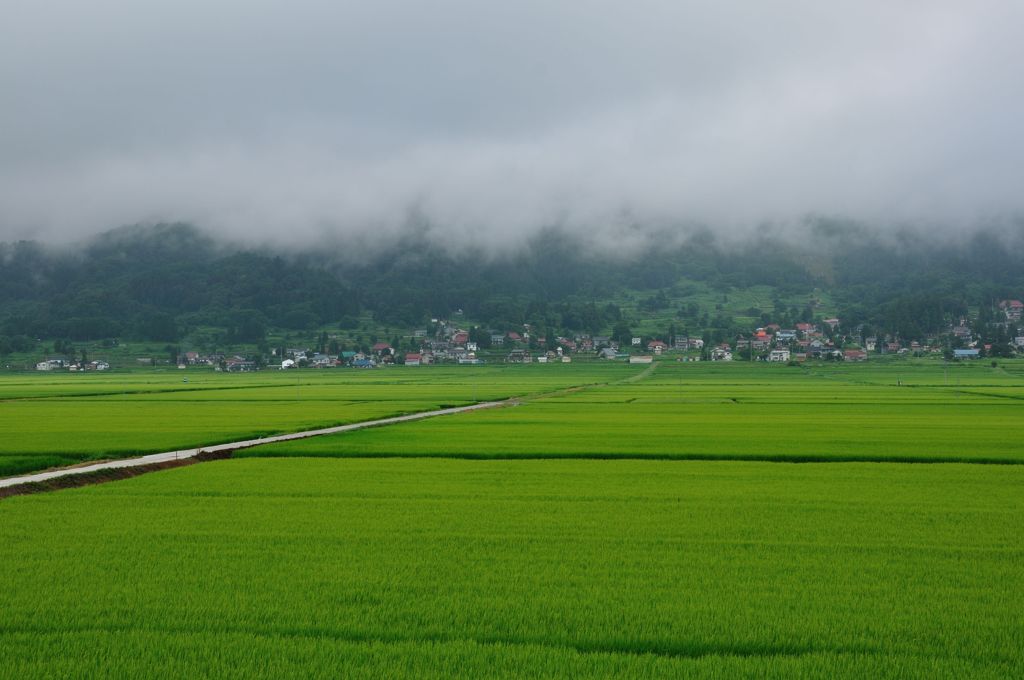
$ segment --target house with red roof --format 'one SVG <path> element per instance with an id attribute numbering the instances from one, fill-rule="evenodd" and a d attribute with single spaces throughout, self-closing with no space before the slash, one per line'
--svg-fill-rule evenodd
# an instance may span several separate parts
<path id="1" fill-rule="evenodd" d="M 648 350 L 652 351 L 656 354 L 660 354 L 669 347 L 664 341 L 658 340 L 651 340 L 647 345 Z"/>

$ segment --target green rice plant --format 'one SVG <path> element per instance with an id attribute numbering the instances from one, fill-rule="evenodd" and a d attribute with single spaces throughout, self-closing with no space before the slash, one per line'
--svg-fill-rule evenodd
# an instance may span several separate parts
<path id="1" fill-rule="evenodd" d="M 371 460 L 250 459 L 212 462 L 104 485 L 0 500 L 0 666 L 9 677 L 745 677 L 1008 678 L 1024 674 L 1024 466 L 833 464 L 783 465 L 751 462 Z"/>

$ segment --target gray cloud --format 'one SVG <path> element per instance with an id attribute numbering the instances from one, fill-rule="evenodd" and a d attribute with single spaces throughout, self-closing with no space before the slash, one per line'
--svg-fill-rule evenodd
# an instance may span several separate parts
<path id="1" fill-rule="evenodd" d="M 319 235 L 393 237 L 415 218 L 446 244 L 514 245 L 548 224 L 584 230 L 601 243 L 622 244 L 703 222 L 727 234 L 743 234 L 765 221 L 784 226 L 810 213 L 836 214 L 876 223 L 911 223 L 949 228 L 1024 212 L 1019 187 L 1024 93 L 1023 5 L 1015 0 L 867 2 L 550 2 L 482 3 L 470 0 L 347 2 L 168 2 L 8 0 L 0 42 L 0 240 L 29 236 L 58 241 L 134 222 L 185 220 L 230 237 L 292 242 Z"/>

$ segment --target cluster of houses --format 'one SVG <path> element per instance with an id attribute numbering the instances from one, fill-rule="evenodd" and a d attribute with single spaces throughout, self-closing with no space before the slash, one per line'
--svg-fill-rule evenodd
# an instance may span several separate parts
<path id="1" fill-rule="evenodd" d="M 893 337 L 862 337 L 859 328 L 843 336 L 839 318 L 828 318 L 819 323 L 797 323 L 794 328 L 783 328 L 776 324 L 768 324 L 736 339 L 706 347 L 704 338 L 678 334 L 666 340 L 631 337 L 630 347 L 621 347 L 612 337 L 586 334 L 555 338 L 550 345 L 545 337 L 531 337 L 531 327 L 525 324 L 522 329 L 474 336 L 489 345 L 491 358 L 503 355 L 506 363 L 570 363 L 574 354 L 595 354 L 601 359 L 642 364 L 652 362 L 656 356 L 671 352 L 681 361 L 731 361 L 737 356 L 761 361 L 786 363 L 817 359 L 857 362 L 867 360 L 870 354 L 914 354 L 943 353 L 946 343 L 937 339 L 905 342 Z M 410 366 L 421 366 L 439 363 L 482 364 L 479 343 L 471 340 L 471 333 L 446 321 L 434 319 L 436 331 L 418 330 L 412 334 L 415 351 L 401 352 L 388 343 L 378 342 L 367 351 L 344 351 L 331 355 L 302 348 L 290 348 L 272 352 L 279 369 L 303 367 L 328 368 L 338 367 L 369 368 L 398 363 Z M 228 372 L 258 371 L 259 363 L 247 357 L 189 351 L 178 356 L 178 369 L 204 365 Z M 953 356 L 962 359 L 977 358 L 992 348 L 977 341 L 967 319 L 960 319 L 947 330 L 954 342 Z M 1005 317 L 1005 326 L 1017 351 L 1024 352 L 1024 328 L 1019 326 L 1024 316 L 1024 302 L 1015 299 L 1000 301 L 999 308 Z M 63 358 L 51 358 L 36 363 L 36 370 L 102 371 L 111 368 L 107 361 L 77 362 Z M 153 363 L 153 359 L 138 359 L 140 363 Z M 545 347 L 531 353 L 528 347 Z"/>
<path id="2" fill-rule="evenodd" d="M 86 371 L 102 371 L 107 370 L 111 367 L 108 362 L 101 360 L 96 360 L 85 362 L 77 362 L 62 358 L 50 358 L 37 363 L 34 368 L 38 371 L 44 371 L 67 370 L 71 372 Z"/>

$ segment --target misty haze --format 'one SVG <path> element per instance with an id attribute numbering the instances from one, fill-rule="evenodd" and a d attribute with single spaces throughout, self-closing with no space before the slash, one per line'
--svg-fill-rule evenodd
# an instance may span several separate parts
<path id="1" fill-rule="evenodd" d="M 0 677 L 184 678 L 1024 678 L 1024 259 L 1024 40 L 1024 3 L 1012 0 L 567 2 L 251 1 L 0 0 Z"/>

